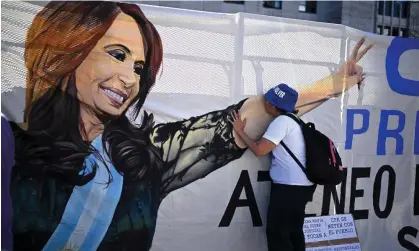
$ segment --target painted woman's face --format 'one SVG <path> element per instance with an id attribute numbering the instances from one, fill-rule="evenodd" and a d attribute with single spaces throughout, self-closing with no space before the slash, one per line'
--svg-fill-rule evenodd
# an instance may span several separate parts
<path id="1" fill-rule="evenodd" d="M 98 114 L 102 114 L 116 116 L 121 115 L 128 107 L 139 92 L 139 82 L 143 69 L 145 60 L 143 38 L 138 26 L 134 19 L 127 14 L 121 13 L 117 17 L 104 36 L 99 41 L 76 71 L 76 85 L 78 92 L 78 97 L 82 106 Z"/>

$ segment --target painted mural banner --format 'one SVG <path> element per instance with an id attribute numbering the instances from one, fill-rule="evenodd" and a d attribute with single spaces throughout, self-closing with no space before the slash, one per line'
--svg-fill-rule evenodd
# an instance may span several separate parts
<path id="1" fill-rule="evenodd" d="M 245 250 L 266 250 L 265 226 L 270 184 L 269 173 L 269 158 L 258 158 L 244 148 L 244 144 L 235 134 L 229 121 L 232 111 L 239 111 L 247 119 L 246 132 L 257 140 L 272 119 L 264 110 L 263 93 L 278 83 L 287 83 L 299 92 L 298 108 L 301 119 L 312 122 L 335 142 L 344 163 L 345 179 L 337 188 L 319 186 L 307 208 L 307 219 L 352 215 L 348 221 L 356 224 L 340 231 L 356 230 L 360 242 L 313 248 L 313 250 L 419 250 L 419 73 L 417 66 L 419 43 L 417 39 L 385 37 L 363 32 L 344 26 L 240 13 L 236 14 L 210 13 L 117 2 L 54 2 L 2 2 L 2 112 L 10 121 L 15 141 L 15 163 L 11 177 L 14 250 Z"/>

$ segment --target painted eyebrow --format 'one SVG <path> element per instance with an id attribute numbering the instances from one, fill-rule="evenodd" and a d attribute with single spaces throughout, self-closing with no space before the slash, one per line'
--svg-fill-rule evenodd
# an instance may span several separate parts
<path id="1" fill-rule="evenodd" d="M 128 53 L 131 54 L 131 50 L 130 52 L 129 48 L 122 44 L 111 44 L 107 45 L 103 48 L 108 49 L 110 47 L 120 47 Z"/>

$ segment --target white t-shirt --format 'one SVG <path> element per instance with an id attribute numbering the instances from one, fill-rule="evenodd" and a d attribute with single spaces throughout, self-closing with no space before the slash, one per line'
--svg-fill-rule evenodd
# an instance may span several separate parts
<path id="1" fill-rule="evenodd" d="M 301 127 L 293 119 L 286 116 L 279 116 L 273 120 L 269 126 L 263 137 L 264 138 L 274 143 L 276 146 L 272 151 L 272 162 L 270 172 L 270 176 L 274 183 L 293 185 L 311 186 L 313 183 L 309 181 L 299 165 L 288 153 L 280 143 L 282 141 L 284 142 L 302 164 L 305 168 L 306 162 L 305 143 Z"/>

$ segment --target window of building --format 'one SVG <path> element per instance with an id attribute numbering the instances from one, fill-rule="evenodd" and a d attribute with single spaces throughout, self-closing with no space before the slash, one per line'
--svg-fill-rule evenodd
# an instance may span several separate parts
<path id="1" fill-rule="evenodd" d="M 398 34 L 399 32 L 398 28 L 394 28 L 393 26 L 393 29 L 392 36 L 404 37 L 408 37 L 408 30 L 405 28 L 400 28 L 400 34 Z"/>
<path id="2" fill-rule="evenodd" d="M 224 0 L 225 3 L 238 4 L 243 4 L 246 2 L 244 1 L 228 1 Z"/>
<path id="3" fill-rule="evenodd" d="M 384 1 L 379 1 L 378 4 L 378 13 L 379 15 L 383 15 Z"/>
<path id="4" fill-rule="evenodd" d="M 402 2 L 395 2 L 394 5 L 394 11 L 393 16 L 399 17 L 399 15 L 403 18 L 407 18 L 409 9 L 409 3 L 404 1 Z"/>
<path id="5" fill-rule="evenodd" d="M 390 36 L 401 37 L 408 37 L 408 30 L 405 28 L 400 28 L 400 35 L 399 32 L 399 28 L 397 27 L 392 27 L 391 32 L 390 31 L 390 27 L 388 26 L 377 25 L 376 29 L 376 33 L 379 34 Z"/>
<path id="6" fill-rule="evenodd" d="M 378 4 L 378 14 L 382 16 L 385 10 L 385 16 L 389 16 L 398 17 L 400 13 L 401 18 L 407 18 L 409 10 L 409 2 L 405 1 L 395 1 L 393 5 L 391 1 L 379 1 Z M 393 11 L 393 7 L 394 5 L 394 9 Z"/>
<path id="7" fill-rule="evenodd" d="M 282 9 L 282 1 L 264 1 L 263 4 L 264 7 L 269 8 Z"/>
<path id="8" fill-rule="evenodd" d="M 301 2 L 298 9 L 300 12 L 313 13 L 315 14 L 317 11 L 317 1 L 305 1 Z"/>
<path id="9" fill-rule="evenodd" d="M 408 37 L 408 30 L 404 28 L 403 28 L 399 31 L 401 32 L 400 37 Z"/>

